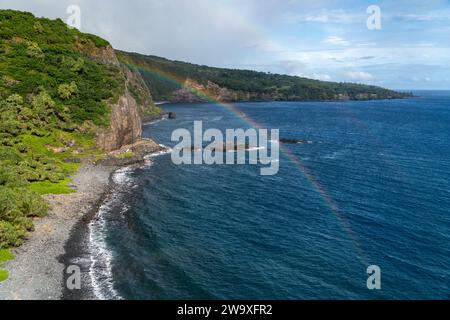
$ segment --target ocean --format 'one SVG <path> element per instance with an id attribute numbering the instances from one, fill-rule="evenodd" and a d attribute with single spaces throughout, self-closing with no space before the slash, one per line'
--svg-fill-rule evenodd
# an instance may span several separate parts
<path id="1" fill-rule="evenodd" d="M 280 129 L 280 138 L 305 140 L 311 143 L 285 144 L 291 156 L 281 152 L 278 175 L 261 176 L 258 165 L 174 165 L 168 152 L 149 156 L 144 166 L 119 170 L 114 176 L 115 186 L 100 208 L 99 216 L 88 225 L 91 255 L 90 274 L 96 297 L 123 299 L 450 299 L 450 92 L 414 92 L 418 97 L 402 100 L 324 102 L 270 102 L 234 104 L 237 113 L 217 104 L 184 104 L 164 105 L 164 110 L 176 112 L 176 119 L 159 121 L 145 126 L 143 135 L 172 148 L 171 133 L 178 128 L 192 129 L 195 120 L 202 120 L 204 128 L 249 128 L 254 121 L 264 128 Z M 368 290 L 368 265 L 377 265 L 381 271 L 381 290 Z"/>

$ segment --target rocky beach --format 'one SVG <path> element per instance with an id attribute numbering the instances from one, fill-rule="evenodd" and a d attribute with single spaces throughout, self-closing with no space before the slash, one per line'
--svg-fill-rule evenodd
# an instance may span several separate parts
<path id="1" fill-rule="evenodd" d="M 82 271 L 82 289 L 71 293 L 65 290 L 66 270 L 69 265 L 78 265 L 81 258 L 89 259 L 84 246 L 87 226 L 95 216 L 101 203 L 108 193 L 112 183 L 111 176 L 118 169 L 125 166 L 139 165 L 143 162 L 146 155 L 161 151 L 163 148 L 151 140 L 143 139 L 134 144 L 125 146 L 117 151 L 111 152 L 108 156 L 94 164 L 87 160 L 73 177 L 70 185 L 76 192 L 71 194 L 51 195 L 43 196 L 49 202 L 51 208 L 47 216 L 34 219 L 35 231 L 30 233 L 23 245 L 12 250 L 15 258 L 6 264 L 6 268 L 9 272 L 9 278 L 5 281 L 0 283 L 0 300 L 55 300 L 60 299 L 65 295 L 96 299 L 89 289 L 89 280 Z"/>
<path id="2" fill-rule="evenodd" d="M 63 284 L 63 274 L 65 270 L 64 264 L 60 262 L 60 258 L 65 252 L 65 244 L 70 237 L 71 231 L 80 220 L 93 210 L 102 197 L 108 190 L 110 175 L 117 168 L 110 166 L 93 165 L 87 164 L 82 167 L 73 178 L 72 186 L 77 192 L 72 194 L 58 195 L 49 195 L 45 196 L 52 208 L 46 217 L 35 219 L 35 231 L 29 234 L 29 237 L 21 247 L 13 250 L 15 258 L 5 265 L 10 275 L 8 279 L 0 284 L 0 299 L 30 300 L 53 299 L 61 299 Z"/>

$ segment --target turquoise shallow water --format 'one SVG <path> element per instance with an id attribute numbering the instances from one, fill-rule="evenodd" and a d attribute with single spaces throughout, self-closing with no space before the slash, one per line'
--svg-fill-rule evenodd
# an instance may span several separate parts
<path id="1" fill-rule="evenodd" d="M 267 128 L 279 128 L 281 138 L 305 139 L 313 143 L 285 145 L 311 173 L 322 190 L 321 194 L 289 158 L 281 156 L 279 173 L 274 176 L 260 176 L 258 166 L 243 165 L 239 166 L 173 165 L 169 154 L 152 157 L 145 167 L 121 171 L 116 176 L 117 188 L 104 204 L 101 219 L 92 226 L 91 237 L 99 244 L 94 248 L 98 262 L 92 271 L 98 293 L 105 297 L 121 297 L 131 299 L 355 299 L 450 298 L 450 191 L 450 92 L 419 92 L 416 98 L 405 100 L 355 102 L 304 102 L 240 103 L 236 105 L 240 112 Z M 144 134 L 167 146 L 174 146 L 169 137 L 175 128 L 192 128 L 194 120 L 202 120 L 204 126 L 222 129 L 243 127 L 242 120 L 212 104 L 188 105 L 166 105 L 165 110 L 177 112 L 177 118 L 145 126 Z M 371 291 L 366 288 L 366 268 L 370 263 L 381 267 L 381 290 Z M 329 201 L 333 202 L 339 210 L 331 210 Z"/>

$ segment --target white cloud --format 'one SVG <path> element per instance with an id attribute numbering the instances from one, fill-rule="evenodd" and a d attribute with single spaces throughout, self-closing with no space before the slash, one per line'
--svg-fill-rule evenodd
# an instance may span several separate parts
<path id="1" fill-rule="evenodd" d="M 336 36 L 330 36 L 323 40 L 324 44 L 325 43 L 334 45 L 347 46 L 350 44 L 349 41 L 346 40 L 340 37 Z"/>
<path id="2" fill-rule="evenodd" d="M 330 81 L 331 80 L 331 76 L 327 74 L 317 74 L 315 73 L 310 76 L 310 77 L 314 79 L 326 81 Z"/>
<path id="3" fill-rule="evenodd" d="M 402 14 L 396 15 L 393 17 L 403 19 L 409 21 L 433 21 L 435 22 L 439 20 L 440 21 L 445 21 L 450 20 L 450 10 L 448 9 L 445 9 L 441 10 L 432 10 L 427 12 L 421 13 Z"/>
<path id="4" fill-rule="evenodd" d="M 373 80 L 375 77 L 370 73 L 362 71 L 350 71 L 345 74 L 347 77 L 354 81 L 366 81 Z"/>
<path id="5" fill-rule="evenodd" d="M 329 10 L 327 11 L 323 10 L 317 13 L 313 14 L 290 14 L 287 18 L 290 23 L 303 23 L 307 22 L 320 23 L 330 23 L 343 24 L 360 23 L 365 21 L 366 17 L 364 10 L 360 13 L 350 13 L 342 9 L 337 10 Z"/>

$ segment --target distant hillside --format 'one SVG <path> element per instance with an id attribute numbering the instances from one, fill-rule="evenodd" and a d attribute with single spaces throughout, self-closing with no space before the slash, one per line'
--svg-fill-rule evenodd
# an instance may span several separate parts
<path id="1" fill-rule="evenodd" d="M 217 68 L 170 60 L 154 56 L 147 56 L 135 53 L 129 53 L 118 51 L 117 55 L 121 61 L 133 69 L 139 70 L 151 92 L 155 100 L 178 102 L 195 102 L 210 99 L 224 101 L 258 101 L 275 100 L 284 101 L 307 100 L 358 100 L 403 98 L 412 95 L 407 93 L 401 93 L 375 86 L 350 83 L 339 83 L 315 80 L 299 77 L 244 70 Z"/>

